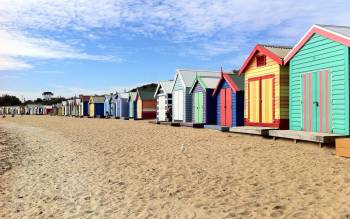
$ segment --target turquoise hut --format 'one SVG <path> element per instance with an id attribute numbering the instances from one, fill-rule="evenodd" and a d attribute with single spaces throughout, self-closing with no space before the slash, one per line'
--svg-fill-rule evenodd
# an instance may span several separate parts
<path id="1" fill-rule="evenodd" d="M 327 25 L 313 25 L 285 58 L 285 62 L 289 64 L 290 68 L 289 103 L 289 124 L 291 130 L 299 130 L 311 132 L 330 133 L 345 135 L 349 135 L 350 131 L 349 116 L 350 112 L 349 99 L 350 97 L 349 93 L 350 39 L 350 27 Z"/>

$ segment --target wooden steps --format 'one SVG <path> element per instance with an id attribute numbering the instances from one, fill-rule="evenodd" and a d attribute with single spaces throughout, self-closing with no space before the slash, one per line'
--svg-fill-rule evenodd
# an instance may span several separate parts
<path id="1" fill-rule="evenodd" d="M 190 123 L 180 123 L 180 126 L 186 127 L 199 128 L 204 128 L 204 124 Z"/>

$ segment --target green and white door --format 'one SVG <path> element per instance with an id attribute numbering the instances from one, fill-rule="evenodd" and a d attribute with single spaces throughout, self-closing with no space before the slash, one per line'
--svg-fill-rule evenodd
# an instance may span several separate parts
<path id="1" fill-rule="evenodd" d="M 194 107 L 195 113 L 194 111 L 195 119 L 194 123 L 204 123 L 203 118 L 203 107 L 204 103 L 203 98 L 204 96 L 202 92 L 198 92 L 194 94 L 194 102 L 195 109 Z"/>
<path id="2" fill-rule="evenodd" d="M 302 116 L 302 126 L 304 131 L 316 132 L 327 133 L 332 133 L 331 100 L 331 74 L 326 70 L 324 71 L 314 72 L 310 73 L 306 73 L 301 76 L 302 98 L 301 104 Z"/>

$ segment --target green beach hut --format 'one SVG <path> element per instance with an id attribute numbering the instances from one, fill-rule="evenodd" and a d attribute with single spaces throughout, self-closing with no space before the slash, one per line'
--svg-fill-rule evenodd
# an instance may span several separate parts
<path id="1" fill-rule="evenodd" d="M 350 135 L 349 128 L 350 127 L 349 116 L 350 105 L 349 100 L 349 65 L 350 61 L 349 57 L 350 49 L 350 27 L 327 25 L 313 25 L 285 58 L 285 62 L 290 64 L 289 93 L 289 124 L 291 130 L 299 130 L 311 132 L 330 133 L 345 135 Z"/>

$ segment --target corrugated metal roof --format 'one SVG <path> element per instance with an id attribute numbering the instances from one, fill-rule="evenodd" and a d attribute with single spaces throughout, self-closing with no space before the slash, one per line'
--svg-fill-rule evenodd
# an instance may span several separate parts
<path id="1" fill-rule="evenodd" d="M 119 93 L 118 96 L 118 100 L 119 98 L 123 99 L 127 99 L 129 97 L 129 93 L 123 92 L 124 93 Z"/>
<path id="2" fill-rule="evenodd" d="M 95 103 L 104 103 L 105 99 L 105 96 L 92 96 L 94 104 Z"/>
<path id="3" fill-rule="evenodd" d="M 236 72 L 235 74 L 229 74 L 230 77 L 234 82 L 238 88 L 240 90 L 244 90 L 244 86 L 245 80 L 244 75 L 239 76 Z"/>
<path id="4" fill-rule="evenodd" d="M 294 47 L 286 46 L 270 45 L 262 45 L 262 46 L 270 51 L 279 57 L 283 59 L 292 49 Z"/>
<path id="5" fill-rule="evenodd" d="M 328 30 L 344 36 L 350 38 L 350 27 L 346 26 L 327 25 L 324 25 L 318 24 L 315 26 L 318 26 L 322 28 L 324 28 Z"/>
<path id="6" fill-rule="evenodd" d="M 170 94 L 172 91 L 173 80 L 168 80 L 170 81 L 163 81 L 159 82 L 162 88 L 165 93 Z"/>
<path id="7" fill-rule="evenodd" d="M 191 87 L 193 83 L 196 78 L 197 74 L 199 76 L 216 76 L 219 72 L 212 71 L 200 70 L 191 70 L 181 69 L 177 69 L 176 71 L 178 75 L 182 78 L 184 83 L 186 87 Z"/>
<path id="8" fill-rule="evenodd" d="M 147 85 L 140 87 L 137 89 L 137 93 L 139 94 L 141 99 L 144 100 L 151 100 L 155 99 L 154 96 L 154 94 L 157 88 L 157 84 L 151 84 Z"/>
<path id="9" fill-rule="evenodd" d="M 209 76 L 211 77 L 205 76 L 199 76 L 201 80 L 205 83 L 205 86 L 209 89 L 215 89 L 221 77 L 221 74 L 219 73 L 218 72 L 216 77 L 214 76 Z"/>

